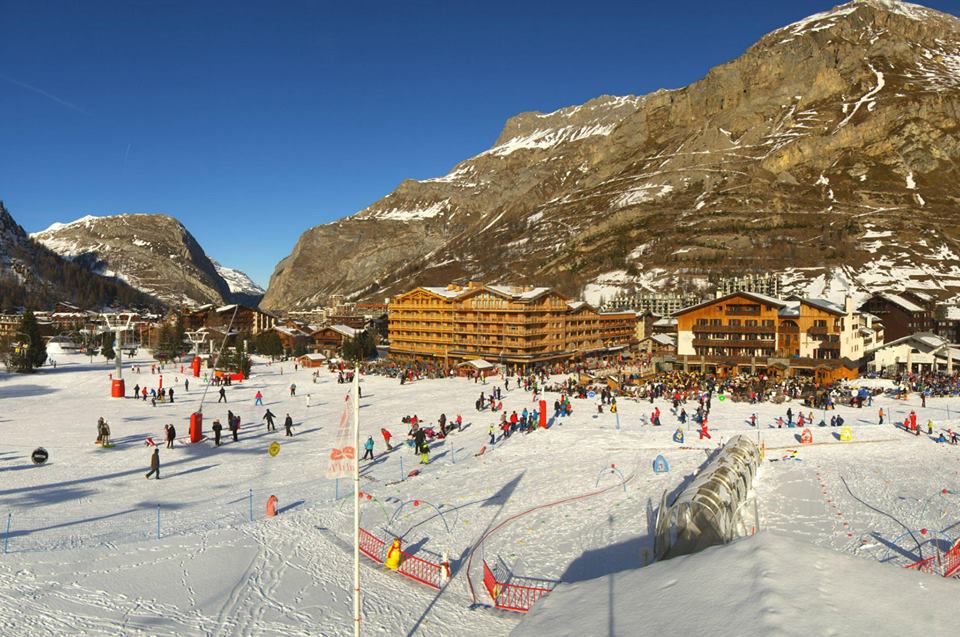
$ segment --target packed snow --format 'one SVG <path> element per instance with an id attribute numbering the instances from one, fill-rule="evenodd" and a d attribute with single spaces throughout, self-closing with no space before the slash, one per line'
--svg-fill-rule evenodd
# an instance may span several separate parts
<path id="1" fill-rule="evenodd" d="M 797 612 L 783 603 L 825 615 L 802 624 L 856 634 L 831 605 L 860 618 L 876 587 L 890 579 L 900 593 L 921 586 L 934 605 L 944 585 L 929 575 L 899 572 L 918 552 L 897 523 L 859 501 L 952 539 L 959 533 L 960 499 L 940 496 L 942 488 L 956 488 L 958 449 L 875 424 L 879 406 L 897 420 L 911 409 L 940 428 L 956 421 L 960 398 L 931 398 L 924 409 L 915 395 L 903 402 L 880 396 L 869 409 L 837 408 L 855 432 L 854 443 L 839 443 L 830 428 L 814 428 L 815 444 L 795 453 L 798 430 L 773 428 L 775 419 L 797 403 L 752 405 L 714 399 L 710 422 L 714 439 L 700 441 L 690 428 L 684 446 L 670 440 L 678 424 L 667 402 L 619 401 L 619 414 L 595 414 L 594 401 L 573 399 L 573 414 L 546 429 L 489 444 L 488 428 L 500 415 L 475 411 L 476 396 L 504 383 L 497 377 L 484 386 L 465 379 L 418 380 L 403 386 L 393 379 L 369 374 L 362 378 L 361 437 L 374 436 L 376 460 L 363 463 L 363 527 L 384 537 L 402 536 L 407 551 L 435 560 L 448 553 L 453 577 L 439 593 L 364 560 L 362 567 L 364 632 L 391 635 L 506 635 L 519 626 L 520 616 L 491 610 L 480 570 L 483 559 L 522 577 L 599 587 L 615 581 L 617 627 L 637 622 L 637 613 L 657 627 L 676 620 L 677 634 L 690 634 L 684 605 L 652 604 L 622 577 L 663 593 L 702 569 L 731 573 L 736 562 L 758 597 L 724 586 L 680 584 L 675 592 L 703 589 L 705 608 L 696 609 L 715 631 L 733 629 L 710 620 L 727 602 L 746 611 L 749 599 L 762 602 L 746 617 Z M 204 405 L 204 433 L 230 409 L 242 418 L 238 443 L 225 431 L 223 446 L 185 441 L 188 415 L 197 409 L 204 390 L 201 379 L 186 378 L 176 365 L 163 370 L 163 386 L 176 388 L 175 403 L 109 398 L 110 363 L 62 353 L 53 367 L 28 376 L 0 374 L 0 523 L 11 522 L 7 553 L 0 555 L 0 635 L 351 635 L 351 486 L 322 478 L 348 388 L 323 368 L 314 383 L 311 370 L 257 360 L 250 380 L 225 388 L 226 405 L 211 386 Z M 642 569 L 651 551 L 648 509 L 700 467 L 709 452 L 725 438 L 742 433 L 763 437 L 769 458 L 756 485 L 763 537 Z M 407 428 L 399 419 L 415 413 L 429 425 L 443 412 L 451 420 L 461 413 L 465 429 L 433 443 L 428 466 L 402 444 Z M 179 437 L 173 449 L 160 449 L 162 480 L 144 480 L 151 452 L 146 437 L 159 441 L 166 423 L 176 424 Z M 129 395 L 134 384 L 157 386 L 161 380 L 144 357 L 123 371 Z M 877 618 L 897 627 L 916 604 L 871 606 Z M 513 382 L 502 398 L 506 413 L 536 406 Z M 529 620 L 549 621 L 551 609 L 569 599 L 562 585 Z M 93 445 L 98 415 L 112 426 L 113 449 Z M 941 635 L 933 607 L 917 620 L 928 635 Z M 770 556 L 783 551 L 790 571 L 770 576 Z M 649 466 L 660 452 L 670 461 L 670 473 L 656 475 Z M 663 410 L 664 427 L 641 424 L 653 407 Z M 46 465 L 32 465 L 29 454 L 42 445 L 51 455 Z M 278 432 L 268 432 L 261 418 L 268 407 L 277 416 Z M 794 601 L 780 587 L 787 574 L 799 582 Z M 379 428 L 389 428 L 398 447 L 386 453 Z M 264 517 L 268 496 L 279 497 L 279 516 Z M 282 422 L 288 412 L 294 421 L 293 437 L 285 437 Z M 608 470 L 611 464 L 623 470 L 626 490 Z M 575 495 L 594 493 L 611 488 L 576 502 L 552 504 Z M 273 441 L 281 446 L 276 458 L 266 452 Z M 772 537 L 774 533 L 793 536 L 795 544 Z M 811 595 L 814 578 L 826 592 Z M 758 429 L 748 423 L 750 413 L 758 414 Z M 259 390 L 265 405 L 253 404 Z M 550 406 L 558 394 L 543 395 Z M 414 468 L 420 475 L 402 480 Z"/>

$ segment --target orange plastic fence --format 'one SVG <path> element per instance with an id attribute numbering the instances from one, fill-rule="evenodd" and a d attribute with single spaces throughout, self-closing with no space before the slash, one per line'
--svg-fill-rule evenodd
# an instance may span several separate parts
<path id="1" fill-rule="evenodd" d="M 940 554 L 939 551 L 936 555 L 906 566 L 905 568 L 922 572 L 940 575 L 947 578 L 960 578 L 960 541 L 957 541 L 946 553 Z"/>
<path id="2" fill-rule="evenodd" d="M 942 560 L 943 572 L 944 577 L 960 577 L 960 541 L 959 541 L 946 553 L 945 553 Z"/>
<path id="3" fill-rule="evenodd" d="M 528 586 L 498 582 L 494 573 L 484 560 L 483 564 L 484 574 L 484 584 L 494 602 L 494 606 L 499 609 L 521 612 L 528 612 L 535 602 L 551 591 L 553 589 L 535 586 Z"/>

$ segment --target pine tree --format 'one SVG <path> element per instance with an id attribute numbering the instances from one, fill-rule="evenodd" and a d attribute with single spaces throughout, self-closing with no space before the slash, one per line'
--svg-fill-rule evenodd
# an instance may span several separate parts
<path id="1" fill-rule="evenodd" d="M 108 333 L 103 334 L 101 350 L 101 355 L 105 357 L 108 361 L 113 360 L 116 356 L 114 348 L 114 340 L 115 338 L 113 333 L 108 332 Z"/>
<path id="2" fill-rule="evenodd" d="M 283 344 L 275 330 L 268 330 L 260 333 L 256 338 L 255 344 L 257 353 L 264 356 L 281 356 L 283 353 Z"/>
<path id="3" fill-rule="evenodd" d="M 18 373 L 31 373 L 37 368 L 43 365 L 47 358 L 46 345 L 40 333 L 39 326 L 35 316 L 31 310 L 25 311 L 13 340 L 14 349 L 10 357 L 11 365 Z"/>

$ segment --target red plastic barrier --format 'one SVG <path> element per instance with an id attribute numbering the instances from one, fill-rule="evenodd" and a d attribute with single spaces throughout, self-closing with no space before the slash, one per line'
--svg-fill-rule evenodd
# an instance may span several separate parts
<path id="1" fill-rule="evenodd" d="M 125 398 L 125 381 L 122 379 L 112 379 L 111 390 L 111 397 L 116 398 Z"/>
<path id="2" fill-rule="evenodd" d="M 402 556 L 400 565 L 397 572 L 409 578 L 436 589 L 440 588 L 440 578 L 441 566 L 401 551 Z"/>
<path id="3" fill-rule="evenodd" d="M 949 551 L 943 555 L 942 564 L 944 578 L 945 577 L 949 578 L 954 577 L 960 577 L 960 541 L 957 541 Z"/>
<path id="4" fill-rule="evenodd" d="M 199 356 L 195 356 L 191 364 L 192 373 L 194 377 L 200 377 L 200 370 L 201 360 Z"/>
<path id="5" fill-rule="evenodd" d="M 484 584 L 494 602 L 494 606 L 499 609 L 525 613 L 529 611 L 533 604 L 553 589 L 543 587 L 519 585 L 515 584 L 498 582 L 495 575 L 484 560 L 483 564 L 484 574 Z"/>
<path id="6" fill-rule="evenodd" d="M 383 563 L 383 551 L 385 546 L 385 542 L 361 528 L 359 531 L 359 551 L 378 564 Z"/>

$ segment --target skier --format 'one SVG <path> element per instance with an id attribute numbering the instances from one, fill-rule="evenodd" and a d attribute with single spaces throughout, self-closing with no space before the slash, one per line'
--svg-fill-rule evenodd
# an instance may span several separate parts
<path id="1" fill-rule="evenodd" d="M 263 399 L 262 392 L 258 390 L 256 394 L 255 395 L 255 406 L 262 406 L 263 404 Z"/>
<path id="2" fill-rule="evenodd" d="M 884 419 L 884 411 L 882 407 L 879 410 L 879 425 L 883 425 Z"/>
<path id="3" fill-rule="evenodd" d="M 287 412 L 284 423 L 285 431 L 285 436 L 291 437 L 293 436 L 292 431 L 293 421 L 291 416 Z"/>
<path id="4" fill-rule="evenodd" d="M 174 388 L 172 386 L 168 389 L 168 393 L 169 399 L 171 404 L 174 403 Z"/>
<path id="5" fill-rule="evenodd" d="M 219 394 L 218 403 L 221 402 L 227 402 L 225 390 L 222 386 L 219 390 Z"/>
<path id="6" fill-rule="evenodd" d="M 189 391 L 189 379 L 185 379 L 184 386 L 184 391 Z"/>
<path id="7" fill-rule="evenodd" d="M 386 428 L 381 428 L 381 433 L 384 439 L 386 447 L 387 447 L 388 451 L 392 451 L 393 447 L 390 442 L 392 437 L 391 433 Z"/>
<path id="8" fill-rule="evenodd" d="M 110 430 L 109 425 L 104 419 L 102 426 L 102 434 L 101 443 L 103 447 L 110 447 Z"/>
<path id="9" fill-rule="evenodd" d="M 369 436 L 367 440 L 365 441 L 364 446 L 365 451 L 362 459 L 363 461 L 369 457 L 370 461 L 374 459 L 373 451 L 374 445 L 373 437 Z"/>
<path id="10" fill-rule="evenodd" d="M 290 396 L 293 397 L 296 395 L 296 386 L 293 382 L 290 386 Z"/>
<path id="11" fill-rule="evenodd" d="M 237 417 L 233 416 L 232 412 L 228 412 L 228 426 L 232 434 L 234 442 L 238 442 L 239 419 Z"/>
<path id="12" fill-rule="evenodd" d="M 213 433 L 214 431 L 215 446 L 219 447 L 221 443 L 221 437 L 222 425 L 218 419 L 214 419 L 212 426 Z"/>
<path id="13" fill-rule="evenodd" d="M 145 387 L 143 387 L 141 391 L 142 398 L 144 402 L 147 400 L 147 388 Z"/>
<path id="14" fill-rule="evenodd" d="M 597 410 L 598 415 L 603 413 L 603 405 L 602 398 L 598 398 L 596 402 Z"/>
<path id="15" fill-rule="evenodd" d="M 268 409 L 261 420 L 266 420 L 267 424 L 267 431 L 276 431 L 274 421 L 275 415 Z"/>
<path id="16" fill-rule="evenodd" d="M 928 435 L 932 436 L 934 427 L 932 420 L 928 420 L 927 426 L 928 430 Z"/>
<path id="17" fill-rule="evenodd" d="M 102 416 L 97 420 L 97 435 L 96 444 L 102 444 L 103 440 L 103 427 L 105 422 Z"/>
<path id="18" fill-rule="evenodd" d="M 160 478 L 160 470 L 159 449 L 155 448 L 151 457 L 150 464 L 150 470 L 145 476 L 148 480 L 152 475 L 156 474 L 156 479 L 159 480 Z"/>
<path id="19" fill-rule="evenodd" d="M 133 391 L 133 396 L 136 400 L 139 396 L 139 391 L 140 389 L 139 384 L 136 384 Z"/>
<path id="20" fill-rule="evenodd" d="M 493 445 L 495 444 L 496 435 L 495 432 L 495 428 L 493 424 L 492 423 L 489 427 L 488 432 L 490 439 L 490 444 Z"/>
<path id="21" fill-rule="evenodd" d="M 699 432 L 700 440 L 704 438 L 712 439 L 711 435 L 709 434 L 706 420 L 704 420 L 700 428 Z M 782 417 L 781 420 L 782 422 Z"/>
<path id="22" fill-rule="evenodd" d="M 174 441 L 176 436 L 176 431 L 174 425 L 168 424 L 166 427 L 166 434 L 167 448 L 173 448 Z"/>

